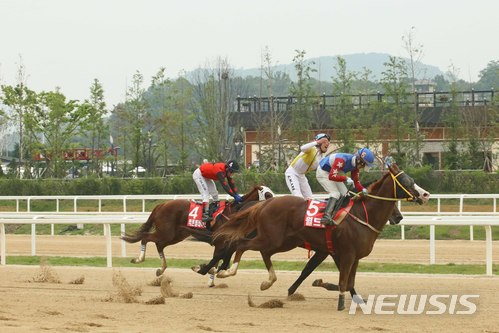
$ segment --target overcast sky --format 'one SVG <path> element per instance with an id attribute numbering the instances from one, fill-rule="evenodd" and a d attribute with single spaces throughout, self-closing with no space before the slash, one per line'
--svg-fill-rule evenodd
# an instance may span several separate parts
<path id="1" fill-rule="evenodd" d="M 168 77 L 176 77 L 181 70 L 189 71 L 213 61 L 218 57 L 227 58 L 234 69 L 260 67 L 262 51 L 268 45 L 274 63 L 281 64 L 291 63 L 297 49 L 306 51 L 306 57 L 331 56 L 358 53 L 380 52 L 398 56 L 407 56 L 400 38 L 414 26 L 415 41 L 424 46 L 423 63 L 437 66 L 445 72 L 452 63 L 458 70 L 462 79 L 476 81 L 480 70 L 491 60 L 499 60 L 498 32 L 499 28 L 499 0 L 458 1 L 454 0 L 411 1 L 401 0 L 285 0 L 281 1 L 263 0 L 239 1 L 233 0 L 0 0 L 0 83 L 15 85 L 20 55 L 28 75 L 28 86 L 35 91 L 52 90 L 59 86 L 67 98 L 83 100 L 89 97 L 89 87 L 95 77 L 103 84 L 109 108 L 124 99 L 127 84 L 137 69 L 143 74 L 148 85 L 161 66 L 166 68 Z"/>

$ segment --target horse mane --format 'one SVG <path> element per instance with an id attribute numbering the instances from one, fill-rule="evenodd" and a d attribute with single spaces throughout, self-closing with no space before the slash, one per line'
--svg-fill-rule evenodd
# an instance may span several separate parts
<path id="1" fill-rule="evenodd" d="M 242 238 L 243 238 L 251 232 L 256 229 L 256 224 L 257 220 L 256 216 L 260 210 L 261 206 L 271 201 L 271 199 L 263 201 L 257 203 L 251 207 L 235 213 L 230 216 L 229 220 L 213 233 L 213 242 L 220 238 L 224 238 L 226 243 L 230 244 Z"/>
<path id="2" fill-rule="evenodd" d="M 248 192 L 249 193 L 244 194 L 244 198 L 247 198 L 254 194 L 254 193 L 258 191 L 261 186 L 262 185 L 254 185 L 253 189 Z M 258 195 L 257 196 L 258 198 Z"/>
<path id="3" fill-rule="evenodd" d="M 386 172 L 385 172 L 381 178 L 376 181 L 375 181 L 368 186 L 368 191 L 369 193 L 374 192 L 380 187 L 384 180 L 388 175 L 390 173 Z"/>
<path id="4" fill-rule="evenodd" d="M 397 165 L 395 163 L 387 167 L 390 169 L 389 170 L 384 172 L 382 177 L 368 186 L 368 189 L 369 193 L 378 189 L 384 181 L 386 177 L 387 177 L 390 175 L 390 171 L 392 174 L 396 174 L 400 171 Z"/>

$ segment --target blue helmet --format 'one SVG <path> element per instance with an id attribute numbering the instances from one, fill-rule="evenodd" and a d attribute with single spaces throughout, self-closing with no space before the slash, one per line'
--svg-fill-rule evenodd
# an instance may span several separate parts
<path id="1" fill-rule="evenodd" d="M 375 159 L 373 152 L 367 148 L 360 148 L 355 155 L 356 157 L 368 167 L 372 167 Z"/>
<path id="2" fill-rule="evenodd" d="M 328 138 L 326 139 L 331 140 L 331 138 L 329 134 L 323 133 L 319 133 L 321 134 L 317 134 L 315 137 L 315 141 L 317 141 L 323 138 Z"/>
<path id="3" fill-rule="evenodd" d="M 235 161 L 233 160 L 229 160 L 226 164 L 228 171 L 233 172 L 238 172 L 240 171 L 239 164 Z"/>

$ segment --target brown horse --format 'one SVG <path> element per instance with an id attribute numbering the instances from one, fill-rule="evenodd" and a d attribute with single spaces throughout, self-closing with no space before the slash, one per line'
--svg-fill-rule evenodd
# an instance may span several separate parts
<path id="1" fill-rule="evenodd" d="M 258 204 L 244 211 L 234 214 L 229 221 L 213 233 L 215 241 L 219 239 L 237 244 L 234 262 L 229 271 L 220 271 L 217 276 L 222 277 L 235 275 L 242 255 L 246 250 L 260 251 L 269 273 L 269 281 L 263 281 L 261 288 L 266 290 L 276 279 L 275 274 L 270 257 L 274 254 L 295 248 L 298 239 L 311 245 L 311 248 L 321 255 L 331 252 L 327 242 L 332 241 L 340 273 L 338 287 L 340 294 L 338 305 L 338 310 L 344 310 L 344 292 L 353 289 L 357 267 L 360 259 L 370 254 L 375 241 L 382 230 L 397 201 L 406 199 L 422 204 L 428 201 L 430 194 L 415 184 L 412 178 L 399 169 L 394 163 L 380 179 L 368 187 L 369 194 L 361 199 L 356 201 L 343 222 L 333 231 L 330 239 L 326 238 L 327 232 L 323 229 L 304 227 L 304 218 L 308 202 L 298 197 L 290 196 L 278 197 Z M 250 239 L 246 236 L 256 229 L 256 237 Z M 239 223 L 245 219 L 247 223 Z"/>
<path id="2" fill-rule="evenodd" d="M 223 260 L 223 264 L 219 266 L 218 271 L 228 268 L 227 264 L 237 248 L 237 243 L 226 244 L 224 240 L 219 238 L 212 244 L 215 246 L 213 257 L 209 263 L 193 266 L 192 270 L 202 275 L 209 273 L 214 273 L 212 269 L 217 266 L 220 260 Z M 297 279 L 288 290 L 288 295 L 294 294 L 303 281 L 304 281 L 330 254 L 339 270 L 339 259 L 337 255 L 326 252 L 315 252 L 306 265 Z M 287 238 L 282 247 L 274 253 L 285 252 L 297 247 L 307 248 L 304 241 L 298 237 L 294 237 Z M 403 217 L 396 204 L 388 220 L 391 225 L 399 224 Z M 316 285 L 321 286 L 329 290 L 338 290 L 337 285 L 329 283 L 318 284 L 320 280 L 317 280 Z M 275 281 L 269 277 L 269 281 L 264 281 L 261 285 L 261 291 L 270 288 Z M 361 302 L 360 298 L 353 286 L 349 291 L 354 301 Z M 253 236 L 257 235 L 255 231 Z M 263 253 L 261 258 L 264 258 Z"/>
<path id="3" fill-rule="evenodd" d="M 213 257 L 209 263 L 193 266 L 192 270 L 202 275 L 213 272 L 212 268 L 216 267 L 221 259 L 225 263 L 229 261 L 232 256 L 236 251 L 237 244 L 235 243 L 227 244 L 220 236 L 217 241 L 213 243 L 214 247 Z M 299 277 L 288 290 L 289 295 L 293 294 L 301 284 L 330 253 L 320 253 L 316 252 L 309 261 Z M 287 239 L 282 249 L 276 252 L 285 252 L 297 247 L 307 248 L 305 244 L 299 237 L 291 237 L 293 238 Z M 403 217 L 396 204 L 388 220 L 391 225 L 399 224 Z M 272 286 L 267 283 L 263 283 L 260 289 L 264 290 Z M 199 237 L 206 233 L 202 231 L 192 231 L 194 234 L 199 233 Z M 338 260 L 336 255 L 332 255 L 333 258 L 338 268 Z M 217 269 L 220 271 L 227 268 L 226 265 L 222 265 Z M 357 295 L 354 289 L 350 290 L 352 296 Z M 253 236 L 257 235 L 255 231 Z"/>
<path id="4" fill-rule="evenodd" d="M 137 231 L 132 234 L 127 234 L 121 237 L 125 242 L 134 243 L 141 241 L 141 250 L 139 256 L 131 260 L 132 263 L 142 263 L 145 259 L 146 246 L 148 242 L 155 242 L 159 256 L 162 261 L 162 266 L 156 272 L 157 276 L 161 275 L 167 267 L 166 259 L 163 252 L 165 247 L 171 245 L 178 243 L 183 240 L 192 235 L 194 229 L 187 227 L 187 223 L 190 205 L 191 201 L 182 199 L 178 199 L 158 204 L 152 211 L 148 219 Z M 211 222 L 212 229 L 216 230 L 220 224 L 219 220 L 243 208 L 248 203 L 268 198 L 273 196 L 272 190 L 265 186 L 255 186 L 252 190 L 243 196 L 240 204 L 233 202 L 228 202 L 223 212 L 219 215 L 215 221 Z M 205 237 L 202 236 L 197 239 L 210 243 L 211 239 L 211 233 L 205 233 Z M 151 233 L 150 229 L 154 229 Z"/>

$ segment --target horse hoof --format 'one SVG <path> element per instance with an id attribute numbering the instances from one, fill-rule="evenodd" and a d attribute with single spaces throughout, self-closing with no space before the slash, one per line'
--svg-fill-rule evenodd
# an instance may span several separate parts
<path id="1" fill-rule="evenodd" d="M 262 291 L 265 290 L 269 289 L 272 285 L 273 284 L 267 281 L 263 281 L 265 282 L 262 282 L 260 288 Z"/>
<path id="2" fill-rule="evenodd" d="M 341 295 L 340 293 L 338 302 L 338 306 L 337 310 L 340 311 L 341 311 L 345 309 L 345 297 L 342 293 Z"/>
<path id="3" fill-rule="evenodd" d="M 132 258 L 130 262 L 135 264 L 139 261 L 135 258 L 133 260 Z"/>
<path id="4" fill-rule="evenodd" d="M 323 280 L 321 279 L 315 279 L 317 280 L 313 281 L 312 286 L 318 287 L 322 286 Z"/>
<path id="5" fill-rule="evenodd" d="M 217 278 L 225 278 L 230 276 L 227 272 L 226 270 L 221 270 L 223 271 L 219 271 L 216 275 Z"/>
<path id="6" fill-rule="evenodd" d="M 191 268 L 194 272 L 198 273 L 201 268 L 199 265 L 195 265 L 197 266 L 192 266 Z"/>
<path id="7" fill-rule="evenodd" d="M 164 270 L 158 269 L 156 271 L 156 276 L 158 276 L 158 277 L 163 274 Z"/>
<path id="8" fill-rule="evenodd" d="M 360 296 L 356 295 L 353 295 L 352 297 L 352 301 L 357 304 L 365 304 L 365 300 L 363 300 Z"/>

